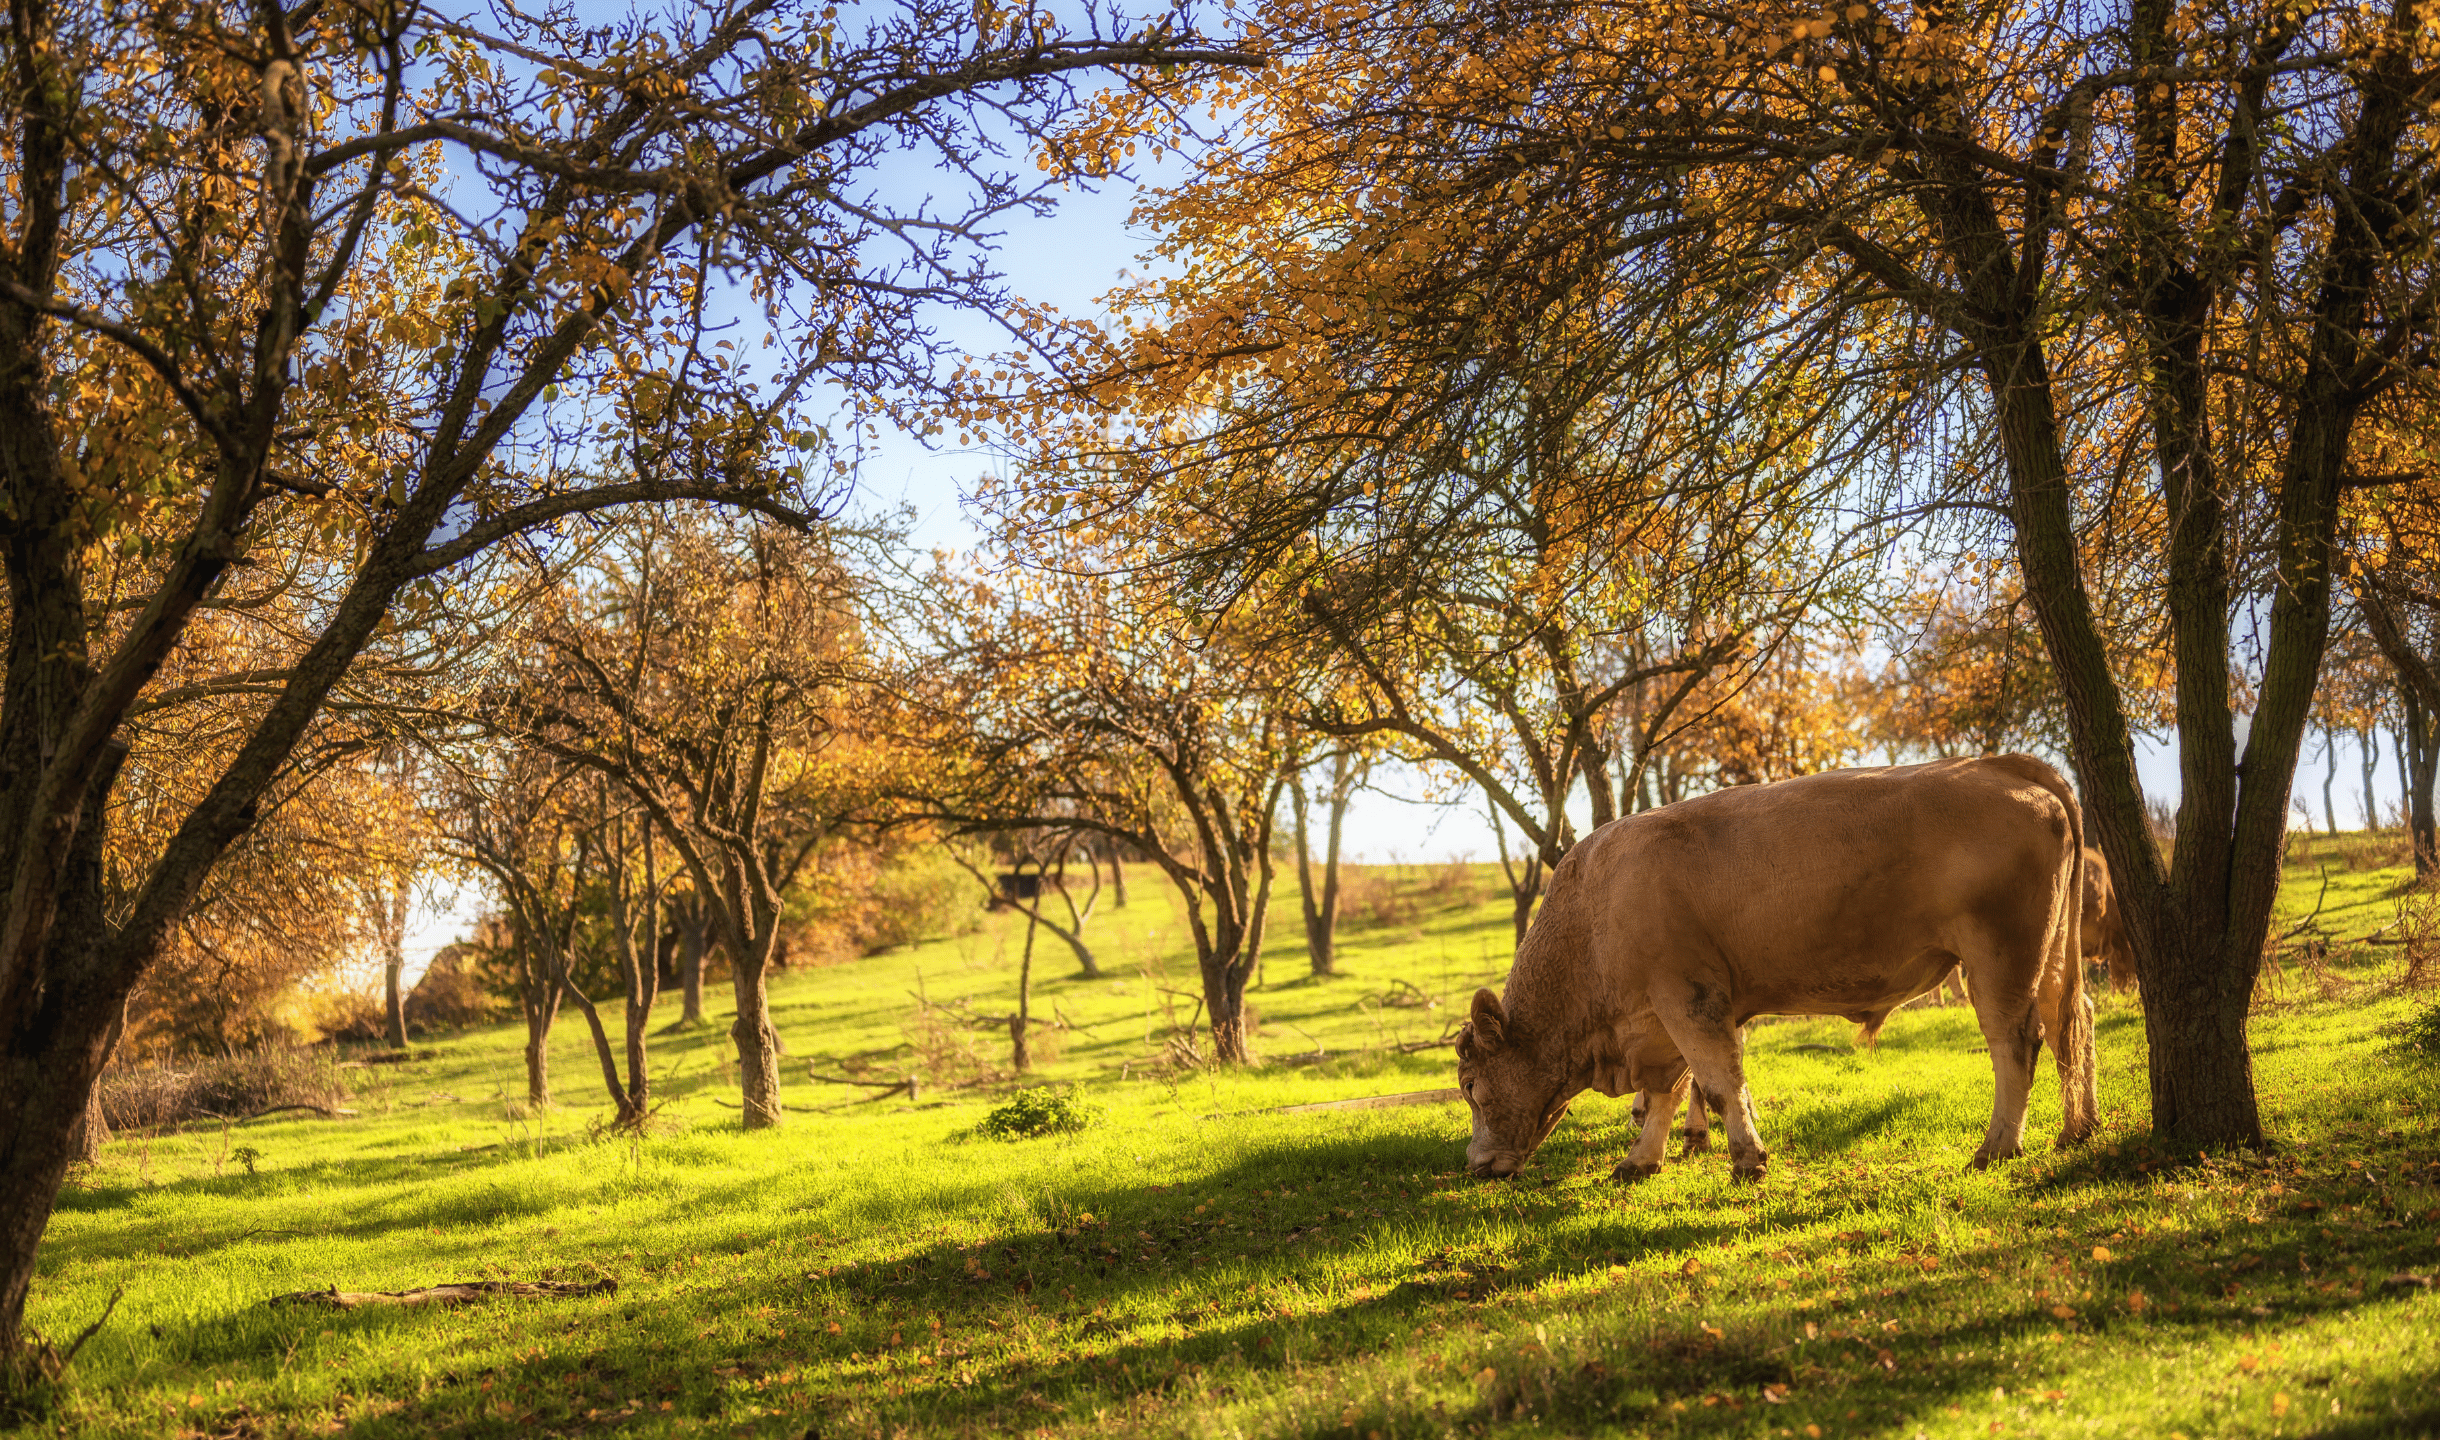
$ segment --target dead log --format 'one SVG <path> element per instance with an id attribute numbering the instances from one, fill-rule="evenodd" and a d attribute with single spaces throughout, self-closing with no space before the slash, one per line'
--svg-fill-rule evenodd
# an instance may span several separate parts
<path id="1" fill-rule="evenodd" d="M 400 1292 L 343 1292 L 335 1288 L 290 1293 L 271 1297 L 266 1303 L 273 1306 L 294 1305 L 346 1309 L 375 1305 L 416 1306 L 444 1306 L 471 1303 L 501 1295 L 563 1298 L 616 1293 L 617 1280 L 607 1277 L 593 1282 L 532 1282 L 498 1281 L 455 1282 Z"/>

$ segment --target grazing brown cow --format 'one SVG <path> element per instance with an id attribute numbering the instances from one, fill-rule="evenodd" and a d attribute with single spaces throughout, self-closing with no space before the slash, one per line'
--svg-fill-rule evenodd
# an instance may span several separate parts
<path id="1" fill-rule="evenodd" d="M 2066 1115 L 2061 1144 L 2081 1142 L 2097 1122 L 2097 1088 L 2079 942 L 2083 877 L 2080 814 L 2067 784 L 2042 760 L 2012 754 L 1885 769 L 1835 771 L 1776 784 L 1723 790 L 1613 822 L 1589 834 L 1554 871 L 1543 911 L 1519 948 L 1504 997 L 1481 989 L 1458 1041 L 1459 1081 L 1473 1116 L 1468 1168 L 1490 1178 L 1519 1170 L 1582 1090 L 1642 1095 L 1643 1129 L 1615 1173 L 1623 1180 L 1656 1173 L 1688 1079 L 1720 1102 L 1735 1175 L 1759 1178 L 1769 1159 L 1757 1135 L 1737 1028 L 1758 1013 L 1841 1015 L 1870 1025 L 1962 967 L 1995 1068 L 1995 1108 L 1975 1166 L 2019 1155 L 2035 1064 L 2047 1030 L 2057 1054 Z"/>
<path id="2" fill-rule="evenodd" d="M 2111 873 L 2099 849 L 2087 845 L 2084 850 L 2085 876 L 2081 925 L 2081 952 L 2088 961 L 2098 959 L 2108 967 L 2112 990 L 2122 992 L 2132 989 L 2136 982 L 2134 959 L 2125 926 L 2123 912 L 2116 900 Z"/>

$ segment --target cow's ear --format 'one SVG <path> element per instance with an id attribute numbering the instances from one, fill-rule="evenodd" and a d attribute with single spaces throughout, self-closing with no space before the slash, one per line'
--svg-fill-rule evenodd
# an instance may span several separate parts
<path id="1" fill-rule="evenodd" d="M 1500 997 L 1488 988 L 1477 990 L 1472 1002 L 1470 1020 L 1477 1043 L 1485 1053 L 1495 1052 L 1504 1042 L 1506 1017 Z"/>

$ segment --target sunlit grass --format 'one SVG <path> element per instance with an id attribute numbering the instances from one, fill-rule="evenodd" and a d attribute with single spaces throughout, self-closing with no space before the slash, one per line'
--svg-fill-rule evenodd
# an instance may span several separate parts
<path id="1" fill-rule="evenodd" d="M 1732 1186 L 1722 1155 L 1679 1162 L 1632 1190 L 1607 1179 L 1626 1138 L 1623 1103 L 1587 1097 L 1517 1182 L 1484 1184 L 1456 1173 L 1465 1120 L 1455 1106 L 1277 1115 L 1283 1105 L 1449 1084 L 1446 1051 L 1411 1052 L 1503 968 L 1507 919 L 1485 876 L 1414 870 L 1402 884 L 1426 895 L 1350 936 L 1339 979 L 1301 979 L 1301 947 L 1283 943 L 1258 994 L 1266 1069 L 1143 1077 L 1174 995 L 1195 989 L 1180 922 L 1144 876 L 1131 907 L 1096 922 L 1105 980 L 1068 979 L 1064 950 L 1038 948 L 1035 1014 L 1072 1020 L 1044 1076 L 1082 1085 L 1107 1116 L 1083 1134 L 1009 1142 L 968 1137 L 1005 1088 L 929 1086 L 914 1106 L 804 1079 L 805 1069 L 889 1076 L 909 1067 L 917 993 L 988 1019 L 1012 1007 L 1016 935 L 1003 916 L 978 935 L 790 977 L 778 994 L 794 1115 L 779 1133 L 740 1134 L 722 1064 L 725 1022 L 658 1042 L 672 1107 L 650 1139 L 597 1138 L 590 1058 L 571 1024 L 553 1060 L 563 1108 L 526 1119 L 515 1030 L 453 1038 L 412 1063 L 359 1070 L 361 1117 L 125 1139 L 64 1198 L 33 1304 L 38 1326 L 70 1334 L 127 1287 L 50 1426 L 75 1434 L 512 1433 L 1414 1435 L 1496 1430 L 1713 1435 L 2424 1434 L 2440 1428 L 2434 1300 L 2398 1275 L 2432 1272 L 2435 1073 L 2397 1060 L 2380 1030 L 2414 1005 L 2379 985 L 2374 952 L 2338 1000 L 2303 987 L 2256 1019 L 2260 1085 L 2283 1148 L 2273 1157 L 2168 1157 L 2146 1145 L 2141 1013 L 2105 997 L 2099 1027 L 2106 1133 L 2094 1148 L 1966 1173 L 1990 1105 L 1990 1069 L 1968 1011 L 1928 1009 L 1896 1016 L 1876 1051 L 1854 1052 L 1844 1021 L 1758 1025 L 1751 1070 L 1775 1169 L 1761 1186 Z M 619 1279 L 616 1295 L 428 1313 L 271 1309 L 268 1296 L 311 1288 L 388 1289 L 481 1276 Z M 2056 1128 L 2056 1088 L 2044 1083 L 2029 1134 Z M 977 1055 L 1005 1065 L 1006 1033 L 973 1029 Z"/>

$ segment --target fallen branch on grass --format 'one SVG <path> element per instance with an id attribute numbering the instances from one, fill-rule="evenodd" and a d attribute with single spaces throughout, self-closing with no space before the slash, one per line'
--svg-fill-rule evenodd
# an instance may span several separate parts
<path id="1" fill-rule="evenodd" d="M 1450 1103 L 1463 1100 L 1463 1092 L 1455 1088 L 1448 1088 L 1289 1106 L 1280 1108 L 1270 1113 L 1287 1114 L 1387 1108 L 1423 1104 Z"/>
<path id="2" fill-rule="evenodd" d="M 203 1111 L 198 1113 L 207 1118 L 225 1123 L 245 1123 L 276 1114 L 297 1111 L 311 1111 L 327 1118 L 356 1118 L 360 1112 L 353 1109 L 309 1103 L 296 1103 L 269 1107 L 241 1116 L 223 1116 L 213 1112 Z"/>
<path id="3" fill-rule="evenodd" d="M 497 1281 L 456 1282 L 400 1292 L 341 1292 L 337 1288 L 289 1293 L 271 1297 L 266 1303 L 273 1306 L 302 1305 L 349 1309 L 371 1305 L 440 1306 L 470 1303 L 502 1295 L 563 1298 L 616 1293 L 617 1280 L 607 1277 L 593 1282 L 531 1282 Z"/>
<path id="4" fill-rule="evenodd" d="M 111 1317 L 124 1294 L 125 1286 L 123 1282 L 115 1288 L 102 1313 L 78 1335 L 57 1360 L 58 1368 L 63 1372 L 81 1350 L 103 1327 Z"/>
<path id="5" fill-rule="evenodd" d="M 317 1104 L 288 1104 L 268 1108 L 237 1116 L 230 1116 L 206 1110 L 196 1110 L 188 1117 L 143 1124 L 114 1125 L 115 1132 L 126 1134 L 162 1134 L 204 1124 L 231 1126 L 286 1112 L 311 1111 L 326 1118 L 358 1118 L 359 1112 L 351 1108 L 325 1106 Z"/>
<path id="6" fill-rule="evenodd" d="M 906 1088 L 912 1082 L 905 1078 L 888 1082 L 859 1080 L 850 1078 L 826 1076 L 808 1069 L 808 1078 L 817 1082 L 876 1089 L 893 1090 Z"/>

